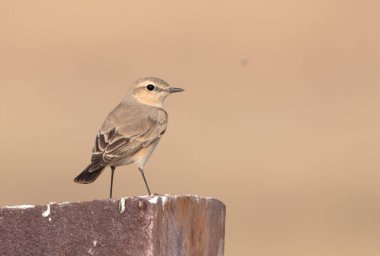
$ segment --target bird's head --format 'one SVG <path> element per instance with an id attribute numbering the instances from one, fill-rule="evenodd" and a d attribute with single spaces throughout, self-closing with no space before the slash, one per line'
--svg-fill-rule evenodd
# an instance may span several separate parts
<path id="1" fill-rule="evenodd" d="M 139 101 L 144 104 L 161 107 L 166 97 L 170 94 L 185 91 L 181 88 L 171 87 L 170 85 L 161 79 L 153 77 L 148 77 L 137 80 L 130 90 L 130 94 Z"/>

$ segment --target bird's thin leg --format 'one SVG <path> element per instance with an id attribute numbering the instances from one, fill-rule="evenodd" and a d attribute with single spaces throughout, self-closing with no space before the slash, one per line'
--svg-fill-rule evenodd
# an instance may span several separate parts
<path id="1" fill-rule="evenodd" d="M 151 195 L 151 194 L 147 181 L 145 177 L 143 168 L 140 167 L 139 170 L 142 175 L 143 178 L 147 189 L 148 190 L 148 194 Z"/>
<path id="2" fill-rule="evenodd" d="M 115 168 L 114 166 L 111 166 L 111 177 L 110 192 L 110 199 L 112 198 L 113 184 L 113 180 Z"/>

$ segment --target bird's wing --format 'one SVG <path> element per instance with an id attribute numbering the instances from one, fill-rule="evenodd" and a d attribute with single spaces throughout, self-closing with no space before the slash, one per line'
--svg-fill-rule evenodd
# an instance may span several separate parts
<path id="1" fill-rule="evenodd" d="M 143 112 L 130 110 L 125 113 L 131 115 L 128 117 L 123 116 L 122 124 L 117 120 L 118 113 L 111 112 L 96 137 L 95 144 L 92 155 L 92 169 L 100 168 L 117 162 L 132 155 L 141 149 L 148 146 L 165 132 L 167 124 L 167 114 L 163 109 L 153 108 L 148 111 Z"/>

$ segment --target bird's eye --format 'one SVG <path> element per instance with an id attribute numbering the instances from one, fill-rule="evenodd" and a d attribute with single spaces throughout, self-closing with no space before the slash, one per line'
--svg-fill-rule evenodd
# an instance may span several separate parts
<path id="1" fill-rule="evenodd" d="M 149 84 L 145 87 L 150 91 L 153 91 L 155 88 L 155 86 L 151 84 Z"/>

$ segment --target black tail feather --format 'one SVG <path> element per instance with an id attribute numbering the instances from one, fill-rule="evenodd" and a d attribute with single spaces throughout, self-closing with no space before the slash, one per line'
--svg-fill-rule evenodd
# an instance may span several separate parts
<path id="1" fill-rule="evenodd" d="M 86 168 L 86 169 L 79 174 L 74 180 L 74 182 L 82 184 L 88 184 L 94 182 L 102 172 L 103 171 L 105 167 L 103 167 L 97 170 L 93 170 L 91 164 Z"/>

